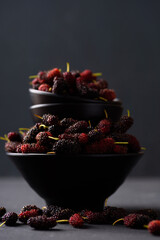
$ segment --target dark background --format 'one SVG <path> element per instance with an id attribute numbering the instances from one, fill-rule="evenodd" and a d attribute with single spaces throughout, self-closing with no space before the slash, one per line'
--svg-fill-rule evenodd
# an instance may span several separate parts
<path id="1" fill-rule="evenodd" d="M 145 176 L 143 175 L 160 176 L 160 130 L 159 126 L 160 112 L 160 97 L 159 93 L 160 85 L 159 76 L 160 54 L 160 30 L 159 32 L 160 20 L 159 14 L 160 6 L 160 0 L 135 0 L 131 1 L 107 0 L 70 0 L 56 1 L 52 0 L 42 1 L 43 0 L 13 1 L 1 0 L 0 5 L 0 16 L 1 28 L 0 39 L 0 87 L 1 91 L 0 98 L 0 108 L 1 112 L 0 121 L 0 135 L 12 130 L 16 130 L 20 127 L 30 127 L 32 122 L 29 110 L 30 101 L 28 92 L 29 82 L 28 76 L 36 73 L 40 70 L 45 70 L 53 67 L 66 68 L 66 61 L 69 61 L 72 69 L 81 69 L 89 68 L 95 72 L 103 72 L 103 76 L 109 83 L 110 88 L 115 89 L 118 97 L 123 101 L 124 113 L 129 108 L 135 120 L 135 124 L 132 128 L 130 132 L 136 135 L 140 141 L 142 146 L 147 148 L 145 155 L 141 161 L 132 172 L 132 175 Z M 16 175 L 19 173 L 5 155 L 3 148 L 3 141 L 0 144 L 0 175 Z"/>

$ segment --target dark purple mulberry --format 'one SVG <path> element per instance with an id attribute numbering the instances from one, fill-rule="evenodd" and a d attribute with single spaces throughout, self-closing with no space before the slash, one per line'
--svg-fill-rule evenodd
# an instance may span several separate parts
<path id="1" fill-rule="evenodd" d="M 44 114 L 42 117 L 42 123 L 47 126 L 56 125 L 59 123 L 58 117 L 54 115 L 48 114 Z"/>
<path id="2" fill-rule="evenodd" d="M 94 130 L 89 131 L 88 136 L 89 143 L 90 141 L 91 143 L 97 141 L 98 141 L 106 136 L 101 132 L 101 131 L 97 129 L 92 129 Z"/>
<path id="3" fill-rule="evenodd" d="M 4 214 L 6 213 L 6 208 L 2 207 L 0 207 L 0 221 L 3 219 L 1 219 Z"/>
<path id="4" fill-rule="evenodd" d="M 128 129 L 132 126 L 134 122 L 132 117 L 126 116 L 122 116 L 119 121 L 120 122 L 115 123 L 114 128 L 114 132 L 119 133 L 123 133 L 127 132 Z"/>
<path id="5" fill-rule="evenodd" d="M 57 223 L 56 222 L 55 218 L 53 217 L 47 217 L 43 215 L 43 216 L 32 217 L 28 219 L 27 224 L 33 228 L 40 230 L 45 230 L 55 227 Z"/>
<path id="6" fill-rule="evenodd" d="M 108 223 L 112 223 L 118 219 L 123 218 L 127 215 L 127 213 L 125 209 L 121 208 L 114 207 L 108 206 L 104 208 L 104 212 L 106 217 L 106 222 Z"/>
<path id="7" fill-rule="evenodd" d="M 57 141 L 53 146 L 53 151 L 57 153 L 79 153 L 81 151 L 81 147 L 80 146 L 77 142 L 69 140 L 62 139 L 62 140 Z"/>
<path id="8" fill-rule="evenodd" d="M 60 121 L 60 125 L 64 131 L 66 128 L 70 128 L 69 127 L 77 122 L 78 122 L 78 121 L 72 118 L 64 118 Z"/>
<path id="9" fill-rule="evenodd" d="M 32 143 L 36 142 L 36 138 L 35 140 L 36 135 L 40 132 L 40 125 L 42 124 L 38 123 L 36 124 L 31 128 L 30 128 L 28 132 L 27 131 L 23 139 L 23 143 Z"/>
<path id="10" fill-rule="evenodd" d="M 65 94 L 66 92 L 67 86 L 65 81 L 64 78 L 60 77 L 55 77 L 53 81 L 53 83 L 52 92 L 58 94 Z"/>
<path id="11" fill-rule="evenodd" d="M 143 214 L 139 214 L 133 213 L 135 214 L 129 214 L 129 215 L 124 217 L 124 225 L 131 228 L 135 228 L 138 229 L 143 228 L 143 226 L 148 224 L 151 220 L 152 219 L 148 216 Z"/>
<path id="12" fill-rule="evenodd" d="M 88 123 L 85 121 L 80 121 L 76 122 L 76 123 L 72 125 L 64 131 L 66 132 L 64 133 L 79 133 L 86 132 L 87 131 Z"/>
<path id="13" fill-rule="evenodd" d="M 16 213 L 12 212 L 8 212 L 2 217 L 2 221 L 5 222 L 6 225 L 9 226 L 14 226 L 16 223 L 18 219 L 18 215 Z"/>

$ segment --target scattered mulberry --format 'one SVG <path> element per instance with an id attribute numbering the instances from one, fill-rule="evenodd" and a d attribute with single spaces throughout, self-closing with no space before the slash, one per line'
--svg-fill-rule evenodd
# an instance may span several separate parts
<path id="1" fill-rule="evenodd" d="M 56 125 L 58 125 L 59 121 L 57 116 L 49 114 L 44 114 L 42 117 L 42 123 L 47 126 Z"/>
<path id="2" fill-rule="evenodd" d="M 27 133 L 26 131 L 26 134 L 23 139 L 23 143 L 32 143 L 36 142 L 35 138 L 36 136 L 40 131 L 40 126 L 41 124 L 40 123 L 36 123 L 32 128 L 31 127 Z"/>
<path id="3" fill-rule="evenodd" d="M 43 208 L 43 215 L 48 216 L 46 217 L 56 216 L 54 215 L 58 216 L 59 212 L 63 211 L 62 210 L 62 208 L 58 206 L 53 205 L 49 205 L 49 206 Z"/>
<path id="4" fill-rule="evenodd" d="M 125 209 L 121 208 L 114 207 L 108 206 L 106 207 L 105 207 L 103 211 L 104 211 L 106 218 L 106 223 L 111 224 L 118 219 L 123 218 L 127 215 L 127 213 Z"/>
<path id="5" fill-rule="evenodd" d="M 0 207 L 0 220 L 1 222 L 1 218 L 6 212 L 6 208 L 2 207 Z"/>
<path id="6" fill-rule="evenodd" d="M 80 121 L 76 122 L 76 123 L 72 125 L 64 131 L 66 132 L 64 133 L 81 133 L 86 131 L 88 126 L 88 123 L 85 121 Z"/>
<path id="7" fill-rule="evenodd" d="M 7 136 L 9 137 L 7 138 L 11 141 L 14 141 L 21 142 L 21 135 L 19 133 L 13 132 L 9 132 Z"/>
<path id="8" fill-rule="evenodd" d="M 99 93 L 100 95 L 100 97 L 102 97 L 108 100 L 109 101 L 113 101 L 116 97 L 115 91 L 111 89 L 105 88 L 106 89 L 101 89 Z"/>
<path id="9" fill-rule="evenodd" d="M 119 119 L 121 120 L 115 124 L 114 127 L 114 131 L 117 133 L 123 133 L 127 132 L 127 131 L 133 124 L 133 118 L 127 116 L 123 116 Z"/>
<path id="10" fill-rule="evenodd" d="M 3 214 L 2 221 L 5 222 L 6 225 L 9 226 L 14 226 L 16 223 L 18 219 L 18 215 L 16 213 L 12 212 L 7 212 L 4 216 Z"/>
<path id="11" fill-rule="evenodd" d="M 119 154 L 126 154 L 128 150 L 128 148 L 126 146 L 122 145 L 115 145 L 113 149 L 113 152 Z"/>
<path id="12" fill-rule="evenodd" d="M 55 227 L 57 223 L 56 222 L 55 218 L 54 217 L 38 216 L 36 217 L 32 217 L 28 219 L 27 224 L 33 228 L 40 230 L 45 230 Z"/>
<path id="13" fill-rule="evenodd" d="M 8 142 L 6 142 L 5 145 L 5 151 L 8 152 L 14 152 L 12 153 L 16 152 L 17 147 L 20 143 L 21 142 L 17 142 L 13 141 L 15 142 L 10 141 Z"/>
<path id="14" fill-rule="evenodd" d="M 160 220 L 154 220 L 150 222 L 149 221 L 148 227 L 148 231 L 153 234 L 156 235 L 160 235 Z"/>
<path id="15" fill-rule="evenodd" d="M 80 146 L 77 142 L 69 140 L 62 139 L 62 140 L 57 141 L 53 146 L 53 151 L 57 153 L 79 153 L 81 150 Z"/>
<path id="16" fill-rule="evenodd" d="M 31 210 L 36 209 L 37 210 L 38 208 L 39 211 L 42 210 L 35 205 L 26 205 L 25 207 L 24 205 L 20 212 L 30 211 Z"/>
<path id="17" fill-rule="evenodd" d="M 102 120 L 98 123 L 97 127 L 102 133 L 107 134 L 110 132 L 111 124 L 111 122 L 109 120 L 105 119 L 103 120 Z"/>
<path id="18" fill-rule="evenodd" d="M 39 91 L 51 92 L 50 91 L 51 86 L 49 84 L 43 83 L 45 84 L 41 84 L 38 88 Z"/>
<path id="19" fill-rule="evenodd" d="M 158 215 L 157 212 L 152 209 L 139 209 L 141 210 L 137 210 L 135 213 L 146 215 L 150 217 L 150 218 L 154 220 L 158 219 Z"/>
<path id="20" fill-rule="evenodd" d="M 93 224 L 105 224 L 106 222 L 106 217 L 104 212 L 88 212 L 86 215 L 85 221 L 88 223 Z"/>
<path id="21" fill-rule="evenodd" d="M 62 210 L 54 214 L 53 217 L 55 217 L 57 220 L 68 219 L 75 213 L 74 210 L 67 208 L 66 209 L 62 209 Z M 53 215 L 53 210 L 52 213 Z"/>
<path id="22" fill-rule="evenodd" d="M 24 222 L 22 223 L 27 223 L 27 220 L 31 217 L 35 217 L 39 215 L 39 213 L 38 209 L 32 209 L 24 212 L 22 212 L 18 215 L 19 221 Z"/>
<path id="23" fill-rule="evenodd" d="M 58 94 L 62 94 L 66 93 L 67 86 L 65 80 L 61 77 L 55 77 L 53 82 L 52 91 L 54 93 Z"/>
<path id="24" fill-rule="evenodd" d="M 135 229 L 143 228 L 143 226 L 148 224 L 151 220 L 149 216 L 146 215 L 133 213 L 134 214 L 129 214 L 129 215 L 124 217 L 124 225 L 131 228 L 137 228 Z"/>
<path id="25" fill-rule="evenodd" d="M 84 222 L 83 218 L 78 214 L 77 213 L 73 215 L 69 218 L 69 224 L 76 228 L 81 228 L 83 226 Z"/>

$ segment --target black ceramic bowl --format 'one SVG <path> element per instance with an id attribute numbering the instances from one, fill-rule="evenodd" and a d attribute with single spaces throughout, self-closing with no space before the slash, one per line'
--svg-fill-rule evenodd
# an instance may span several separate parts
<path id="1" fill-rule="evenodd" d="M 142 157 L 143 153 L 119 155 L 114 154 L 110 155 L 109 154 L 93 155 L 86 154 L 78 155 L 65 155 L 29 154 L 11 153 L 7 153 L 31 187 L 45 200 L 47 204 L 60 205 L 58 206 L 69 207 L 75 209 L 87 209 L 102 210 L 105 199 L 115 192 L 117 189 L 123 182 L 133 167 L 138 161 Z"/>
<path id="2" fill-rule="evenodd" d="M 34 89 L 30 88 L 29 91 L 30 96 L 32 104 L 33 105 L 41 104 L 52 103 L 59 103 L 70 102 L 70 103 L 74 102 L 81 103 L 81 102 L 88 103 L 102 103 L 102 101 L 100 100 L 89 99 L 82 97 L 67 95 L 62 95 L 48 92 L 42 91 L 41 91 Z M 117 99 L 116 99 L 112 101 L 114 102 L 115 100 L 117 103 Z"/>
<path id="3" fill-rule="evenodd" d="M 65 117 L 70 117 L 74 118 L 78 120 L 91 120 L 91 123 L 95 122 L 96 123 L 100 120 L 104 118 L 105 118 L 104 110 L 106 109 L 109 118 L 113 121 L 118 121 L 120 118 L 122 114 L 123 108 L 119 103 L 116 102 L 112 103 L 102 103 L 98 104 L 94 103 L 65 103 L 45 104 L 40 104 L 31 106 L 30 109 L 33 119 L 35 122 L 39 122 L 39 119 L 34 115 L 36 114 L 41 116 L 44 114 L 48 113 L 56 115 L 58 115 L 60 119 L 64 118 Z"/>

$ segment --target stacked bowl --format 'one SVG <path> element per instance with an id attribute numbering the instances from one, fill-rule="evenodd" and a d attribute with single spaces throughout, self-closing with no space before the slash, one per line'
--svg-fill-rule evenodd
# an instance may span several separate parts
<path id="1" fill-rule="evenodd" d="M 50 204 L 77 209 L 87 209 L 102 210 L 105 199 L 115 192 L 117 189 L 123 182 L 133 167 L 139 160 L 143 153 L 139 152 L 140 153 L 114 154 L 89 154 L 85 153 L 79 154 L 55 154 L 21 153 L 7 153 L 30 185 L 50 206 Z M 89 121 L 94 125 L 104 118 L 106 113 L 111 121 L 116 123 L 121 117 L 123 110 L 122 104 L 120 100 L 116 98 L 109 100 L 103 97 L 93 98 L 87 97 L 87 95 L 75 94 L 64 94 L 54 91 L 54 86 L 50 86 L 45 83 L 37 85 L 37 79 L 40 79 L 44 72 L 40 72 L 38 76 L 32 81 L 33 88 L 29 88 L 29 92 L 32 104 L 30 108 L 31 114 L 34 122 L 40 122 L 36 115 L 50 114 L 57 115 L 59 119 L 70 118 Z M 76 71 L 78 81 L 83 81 L 84 73 L 89 72 L 93 77 L 93 83 L 97 83 L 96 73 L 92 75 L 91 70 L 86 70 L 82 73 Z M 46 73 L 48 74 L 55 71 L 54 69 Z M 70 74 L 68 70 L 64 75 Z M 60 79 L 56 75 L 56 81 Z M 86 87 L 82 86 L 82 92 Z"/>

